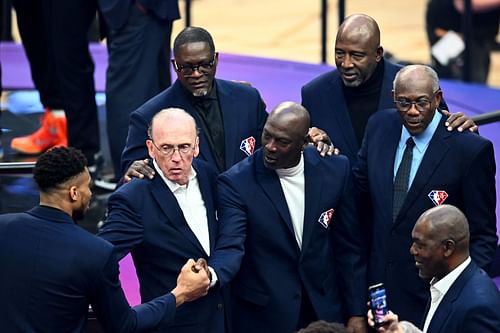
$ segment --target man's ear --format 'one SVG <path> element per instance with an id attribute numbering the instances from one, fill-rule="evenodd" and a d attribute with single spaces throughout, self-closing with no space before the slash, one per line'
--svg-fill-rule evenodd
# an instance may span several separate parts
<path id="1" fill-rule="evenodd" d="M 456 245 L 454 241 L 450 239 L 448 240 L 446 240 L 443 245 L 444 249 L 444 250 L 443 254 L 445 258 L 449 258 L 455 251 Z"/>
<path id="2" fill-rule="evenodd" d="M 146 143 L 148 149 L 148 153 L 151 159 L 155 159 L 155 148 L 153 143 L 152 140 L 148 139 L 147 138 Z"/>
<path id="3" fill-rule="evenodd" d="M 382 46 L 379 46 L 376 51 L 376 61 L 379 62 L 383 57 L 384 51 Z"/>
<path id="4" fill-rule="evenodd" d="M 395 100 L 395 90 L 391 90 L 391 95 L 393 100 Z"/>
<path id="5" fill-rule="evenodd" d="M 199 137 L 197 136 L 196 138 L 194 152 L 193 156 L 196 157 L 199 155 Z"/>
<path id="6" fill-rule="evenodd" d="M 79 195 L 77 187 L 73 185 L 69 188 L 69 192 L 70 200 L 72 201 L 76 201 L 78 199 L 78 195 Z"/>

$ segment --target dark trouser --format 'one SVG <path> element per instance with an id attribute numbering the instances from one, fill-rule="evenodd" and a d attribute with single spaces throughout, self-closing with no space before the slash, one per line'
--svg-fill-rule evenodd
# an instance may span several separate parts
<path id="1" fill-rule="evenodd" d="M 87 31 L 95 16 L 97 5 L 96 0 L 14 0 L 13 5 L 16 10 L 19 29 L 27 57 L 30 64 L 32 77 L 36 88 L 39 92 L 41 101 L 44 106 L 54 109 L 63 109 L 66 113 L 68 129 L 68 141 L 69 145 L 82 150 L 90 164 L 94 164 L 94 154 L 99 151 L 99 135 L 93 73 L 94 69 L 94 64 L 88 49 Z"/>
<path id="2" fill-rule="evenodd" d="M 122 178 L 121 165 L 121 155 L 125 145 L 128 131 L 129 115 L 146 101 L 170 85 L 170 40 L 172 25 L 171 21 L 162 22 L 149 15 L 143 14 L 132 4 L 131 14 L 124 27 L 118 30 L 112 30 L 108 32 L 108 67 L 106 77 L 106 94 L 107 128 L 111 157 L 116 178 Z"/>

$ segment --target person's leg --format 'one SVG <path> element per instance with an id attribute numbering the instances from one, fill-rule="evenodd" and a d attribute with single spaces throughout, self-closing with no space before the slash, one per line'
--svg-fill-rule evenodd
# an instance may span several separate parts
<path id="1" fill-rule="evenodd" d="M 56 64 L 52 55 L 54 51 L 50 30 L 51 11 L 49 6 L 42 5 L 42 0 L 14 0 L 13 4 L 16 11 L 19 30 L 30 66 L 33 81 L 39 93 L 41 102 L 45 109 L 45 113 L 42 119 L 41 126 L 35 133 L 22 137 L 14 138 L 11 142 L 11 147 L 18 152 L 29 154 L 38 154 L 53 146 L 67 146 L 67 132 L 65 115 L 63 110 L 64 106 L 59 84 L 56 77 Z"/>
<path id="2" fill-rule="evenodd" d="M 44 5 L 51 7 L 50 34 L 53 41 L 54 51 L 53 56 L 57 65 L 56 69 L 57 77 L 64 100 L 64 109 L 66 113 L 68 128 L 68 144 L 81 150 L 88 160 L 89 165 L 94 165 L 94 156 L 99 150 L 100 145 L 99 138 L 99 132 L 93 73 L 94 73 L 94 64 L 88 48 L 88 30 L 95 17 L 97 6 L 97 0 L 45 0 Z"/>
<path id="3" fill-rule="evenodd" d="M 141 12 L 133 6 L 130 16 L 125 26 L 117 31 L 108 31 L 108 65 L 106 81 L 106 94 L 107 128 L 111 157 L 116 178 L 120 179 L 122 175 L 120 166 L 121 156 L 126 141 L 130 113 L 161 91 L 158 64 L 158 58 L 164 54 L 165 41 L 170 32 L 171 24 L 163 23 Z"/>
<path id="4" fill-rule="evenodd" d="M 166 27 L 166 37 L 165 44 L 163 48 L 163 52 L 159 54 L 158 61 L 158 71 L 160 83 L 160 90 L 164 90 L 170 86 L 172 81 L 171 76 L 171 61 L 170 63 L 171 55 L 171 34 L 173 21 L 169 21 Z"/>

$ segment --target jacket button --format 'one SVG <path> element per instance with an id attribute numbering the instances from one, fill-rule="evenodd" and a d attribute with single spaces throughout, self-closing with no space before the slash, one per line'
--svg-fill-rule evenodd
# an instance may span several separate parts
<path id="1" fill-rule="evenodd" d="M 219 303 L 217 305 L 217 309 L 220 310 L 224 309 L 223 308 L 223 304 Z"/>

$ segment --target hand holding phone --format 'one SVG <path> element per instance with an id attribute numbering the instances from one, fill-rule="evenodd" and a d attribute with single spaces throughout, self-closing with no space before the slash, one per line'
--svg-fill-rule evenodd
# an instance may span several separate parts
<path id="1" fill-rule="evenodd" d="M 379 283 L 371 286 L 369 288 L 370 306 L 375 324 L 375 328 L 381 327 L 386 324 L 383 319 L 388 312 L 386 297 L 386 292 L 383 283 Z"/>

